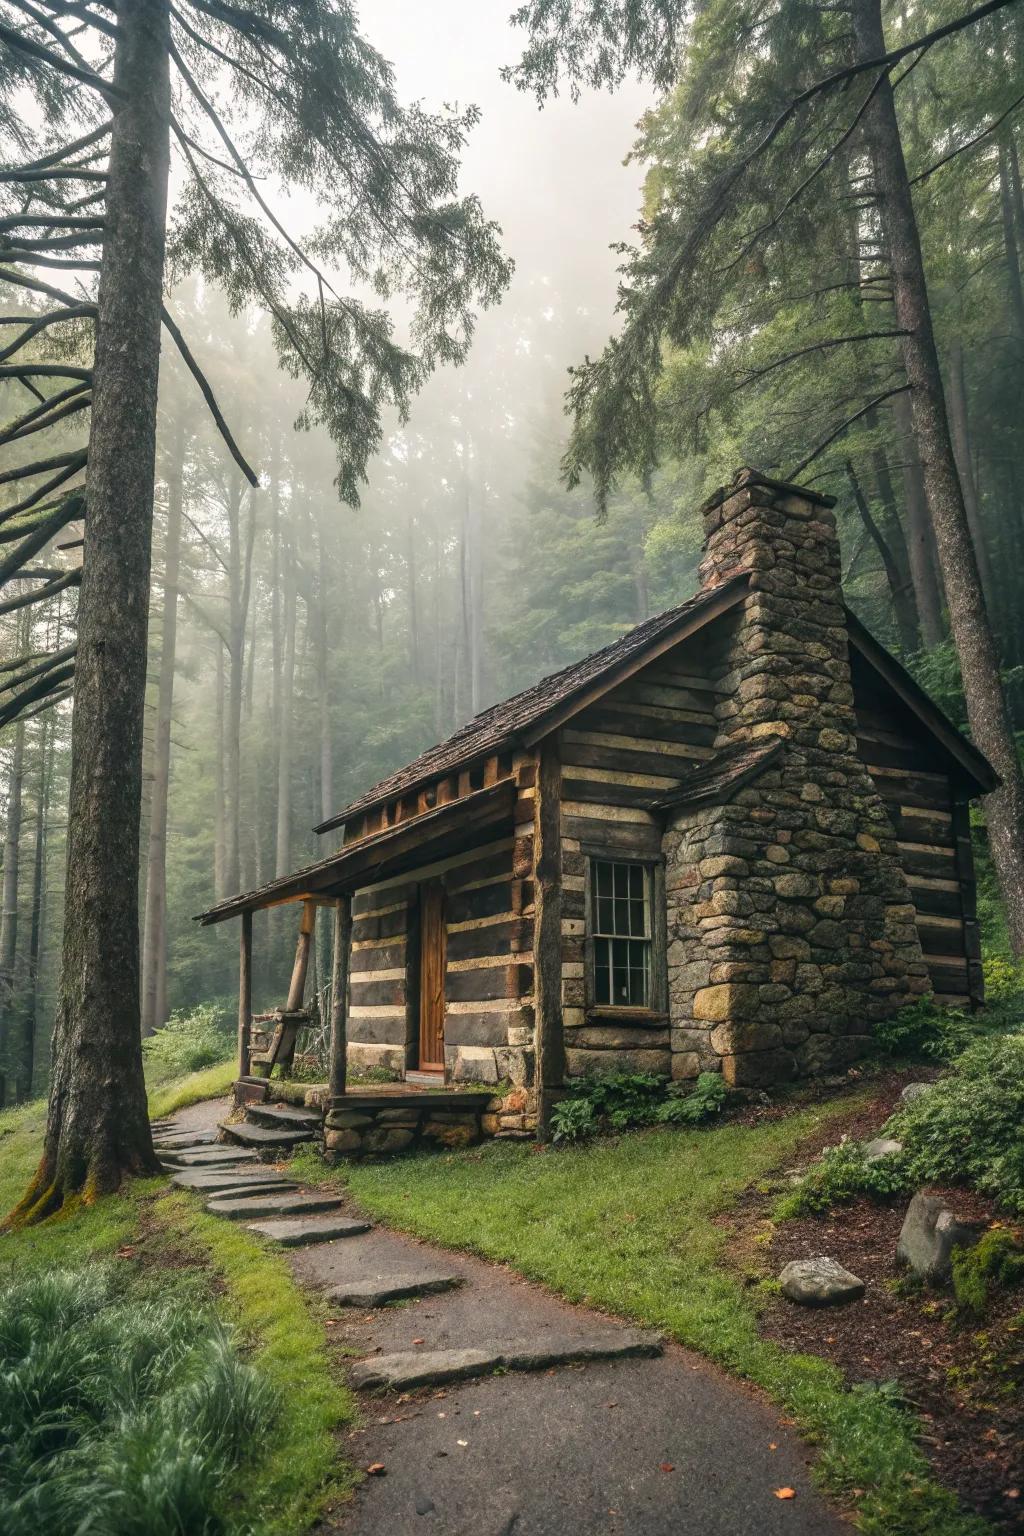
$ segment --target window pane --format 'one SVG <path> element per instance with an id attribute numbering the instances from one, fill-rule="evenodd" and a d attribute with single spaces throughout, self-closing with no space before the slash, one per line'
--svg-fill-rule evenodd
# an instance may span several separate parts
<path id="1" fill-rule="evenodd" d="M 641 864 L 608 860 L 592 860 L 590 917 L 593 964 L 593 1003 L 598 1006 L 649 1008 L 651 1004 L 651 915 L 649 870 Z"/>

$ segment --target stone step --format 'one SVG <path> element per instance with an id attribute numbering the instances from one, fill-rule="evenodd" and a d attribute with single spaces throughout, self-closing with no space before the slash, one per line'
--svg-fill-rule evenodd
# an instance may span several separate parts
<path id="1" fill-rule="evenodd" d="M 240 1196 L 255 1193 L 283 1193 L 297 1189 L 295 1183 L 286 1179 L 275 1171 L 246 1171 L 246 1165 L 239 1169 L 229 1167 L 223 1171 L 212 1170 L 178 1171 L 171 1176 L 172 1185 L 207 1195 L 232 1193 Z"/>
<path id="2" fill-rule="evenodd" d="M 154 1147 L 158 1149 L 175 1150 L 208 1145 L 216 1145 L 218 1141 L 218 1134 L 216 1130 L 212 1129 L 166 1133 L 154 1137 Z"/>
<path id="3" fill-rule="evenodd" d="M 235 1198 L 229 1198 L 223 1195 L 211 1197 L 205 1205 L 209 1213 L 237 1220 L 252 1220 L 266 1217 L 320 1214 L 338 1210 L 343 1203 L 338 1197 L 306 1192 L 294 1191 L 249 1194 Z"/>
<path id="4" fill-rule="evenodd" d="M 357 1279 L 332 1287 L 325 1292 L 326 1299 L 335 1305 L 370 1309 L 384 1306 L 391 1302 L 447 1291 L 463 1284 L 463 1277 L 456 1274 L 400 1272 L 366 1279 Z"/>
<path id="5" fill-rule="evenodd" d="M 180 1167 L 219 1168 L 257 1162 L 255 1153 L 239 1147 L 216 1146 L 192 1151 L 181 1150 L 163 1151 L 160 1155 L 161 1162 L 166 1166 L 174 1168 Z"/>
<path id="6" fill-rule="evenodd" d="M 318 1220 L 303 1218 L 272 1220 L 247 1224 L 247 1229 L 273 1240 L 286 1247 L 304 1246 L 356 1236 L 370 1230 L 370 1223 L 342 1216 Z"/>
<path id="7" fill-rule="evenodd" d="M 259 1150 L 287 1150 L 299 1144 L 313 1139 L 314 1132 L 308 1128 L 273 1129 L 247 1123 L 234 1123 L 226 1122 L 219 1127 L 220 1131 L 234 1144 Z"/>
<path id="8" fill-rule="evenodd" d="M 487 1347 L 400 1352 L 359 1362 L 349 1368 L 349 1380 L 356 1389 L 374 1391 L 403 1391 L 475 1377 L 500 1369 L 522 1371 L 547 1369 L 553 1366 L 658 1356 L 664 1347 L 658 1335 L 630 1330 L 589 1337 L 551 1336 L 544 1340 L 525 1339 Z"/>
<path id="9" fill-rule="evenodd" d="M 302 1106 L 278 1103 L 252 1104 L 246 1107 L 246 1120 L 248 1124 L 271 1129 L 309 1131 L 316 1135 L 320 1133 L 324 1117 L 320 1111 Z"/>

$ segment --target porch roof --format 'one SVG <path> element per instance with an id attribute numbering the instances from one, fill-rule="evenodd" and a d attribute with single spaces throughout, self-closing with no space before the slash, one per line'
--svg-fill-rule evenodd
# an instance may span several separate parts
<path id="1" fill-rule="evenodd" d="M 196 920 L 205 926 L 252 911 L 306 899 L 329 900 L 472 844 L 476 835 L 510 822 L 517 792 L 514 781 L 503 780 L 360 840 L 316 863 L 221 902 L 199 915 Z"/>

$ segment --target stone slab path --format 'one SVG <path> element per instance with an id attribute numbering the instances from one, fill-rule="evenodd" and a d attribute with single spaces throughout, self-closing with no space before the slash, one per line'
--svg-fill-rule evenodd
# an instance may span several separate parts
<path id="1" fill-rule="evenodd" d="M 601 1314 L 570 1305 L 501 1267 L 334 1214 L 252 1224 L 251 1229 L 287 1243 L 302 1229 L 302 1245 L 287 1250 L 298 1280 L 322 1291 L 338 1310 L 331 1336 L 354 1356 L 347 1368 L 350 1382 L 360 1393 L 362 1419 L 344 1445 L 358 1467 L 383 1466 L 320 1528 L 335 1536 L 605 1536 L 841 1536 L 850 1529 L 814 1490 L 809 1473 L 810 1452 L 764 1399 L 690 1353 Z M 206 1103 L 175 1116 L 175 1129 L 196 1130 L 214 1126 L 224 1106 Z M 391 1292 L 417 1299 L 383 1307 Z M 335 1240 L 344 1220 L 361 1229 Z M 779 1488 L 795 1489 L 796 1498 L 779 1500 Z"/>

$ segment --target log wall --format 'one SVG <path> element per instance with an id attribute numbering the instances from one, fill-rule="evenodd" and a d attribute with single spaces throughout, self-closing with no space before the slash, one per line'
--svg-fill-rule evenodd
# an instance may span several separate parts
<path id="1" fill-rule="evenodd" d="M 959 793 L 955 781 L 897 706 L 866 678 L 855 676 L 858 751 L 890 813 L 898 841 L 898 853 L 916 910 L 916 923 L 935 998 L 938 1002 L 962 1007 L 983 1001 L 975 880 L 966 797 Z"/>
<path id="2" fill-rule="evenodd" d="M 648 1014 L 604 1016 L 588 1006 L 585 937 L 588 856 L 640 858 L 656 867 L 653 909 L 656 989 L 663 971 L 664 911 L 661 820 L 642 808 L 651 796 L 674 788 L 687 769 L 710 756 L 716 729 L 714 710 L 720 696 L 709 679 L 707 660 L 709 633 L 683 642 L 581 713 L 559 733 L 562 768 L 562 1015 L 568 1076 L 615 1070 L 669 1072 L 671 1057 L 667 1002 L 658 998 Z"/>

